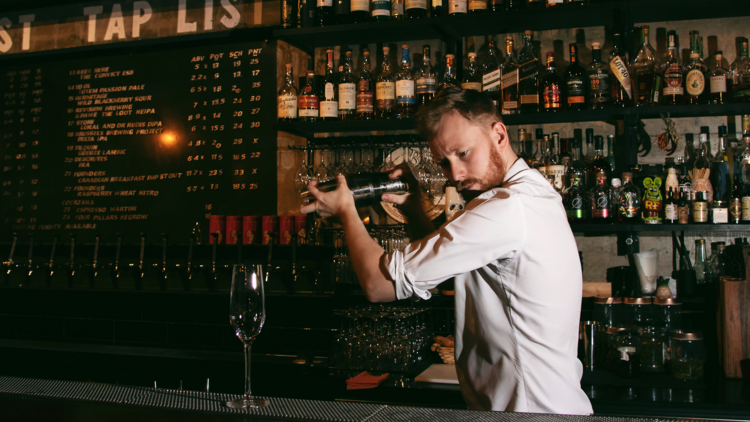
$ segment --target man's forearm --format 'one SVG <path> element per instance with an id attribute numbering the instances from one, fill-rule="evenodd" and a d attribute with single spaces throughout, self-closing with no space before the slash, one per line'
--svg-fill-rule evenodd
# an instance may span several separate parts
<path id="1" fill-rule="evenodd" d="M 385 270 L 382 265 L 385 252 L 376 242 L 371 239 L 364 225 L 355 211 L 339 216 L 343 225 L 346 240 L 352 265 L 367 299 L 372 302 L 387 302 L 396 300 L 395 289 L 393 282 L 387 278 Z"/>

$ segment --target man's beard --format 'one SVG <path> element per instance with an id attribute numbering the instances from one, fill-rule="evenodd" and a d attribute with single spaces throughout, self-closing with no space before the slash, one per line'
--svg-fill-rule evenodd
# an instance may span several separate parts
<path id="1" fill-rule="evenodd" d="M 467 179 L 458 183 L 457 189 L 467 201 L 475 198 L 484 192 L 501 184 L 505 176 L 504 169 L 504 164 L 499 152 L 493 148 L 490 151 L 490 161 L 484 176 L 480 179 Z M 474 188 L 470 190 L 465 189 L 465 187 L 474 184 Z"/>

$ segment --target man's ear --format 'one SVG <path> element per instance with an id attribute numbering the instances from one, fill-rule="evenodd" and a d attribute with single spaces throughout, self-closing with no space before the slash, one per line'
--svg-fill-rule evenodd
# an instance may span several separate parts
<path id="1" fill-rule="evenodd" d="M 504 143 L 509 145 L 509 140 L 506 126 L 501 122 L 494 122 L 491 129 L 492 136 L 493 140 L 497 142 L 500 147 L 503 147 Z"/>

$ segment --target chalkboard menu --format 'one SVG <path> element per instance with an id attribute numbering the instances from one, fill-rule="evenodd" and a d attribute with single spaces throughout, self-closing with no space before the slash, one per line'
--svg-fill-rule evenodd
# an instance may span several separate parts
<path id="1" fill-rule="evenodd" d="M 274 42 L 246 42 L 57 61 L 0 68 L 0 89 L 2 113 L 0 156 L 2 188 L 0 237 L 6 242 L 10 233 L 77 233 L 81 239 L 92 239 L 95 232 L 105 235 L 120 232 L 168 233 L 187 237 L 197 222 L 208 233 L 208 215 L 276 215 L 276 139 L 273 127 L 275 113 L 276 51 Z"/>

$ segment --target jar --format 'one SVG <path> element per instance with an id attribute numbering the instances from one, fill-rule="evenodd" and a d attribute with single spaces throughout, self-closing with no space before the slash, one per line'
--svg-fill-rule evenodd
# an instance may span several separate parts
<path id="1" fill-rule="evenodd" d="M 641 346 L 639 350 L 640 360 L 640 368 L 642 372 L 655 373 L 661 373 L 665 371 L 665 365 L 667 361 L 668 347 L 668 339 L 665 328 L 659 326 L 649 325 L 639 329 L 640 342 Z"/>
<path id="2" fill-rule="evenodd" d="M 700 333 L 672 333 L 670 342 L 671 354 L 670 365 L 672 376 L 677 379 L 684 380 L 699 380 L 703 378 L 706 358 L 706 353 L 703 335 Z"/>
<path id="3" fill-rule="evenodd" d="M 603 360 L 605 369 L 612 371 L 616 371 L 618 362 L 620 358 L 620 354 L 617 349 L 617 345 L 618 335 L 620 332 L 625 330 L 625 328 L 609 327 L 604 333 L 603 347 L 599 348 L 604 351 L 604 355 Z"/>
<path id="4" fill-rule="evenodd" d="M 612 298 L 596 297 L 594 300 L 593 315 L 595 320 L 603 327 L 614 327 L 622 325 L 622 313 L 623 302 L 622 298 Z"/>
<path id="5" fill-rule="evenodd" d="M 632 328 L 636 327 L 649 325 L 653 321 L 652 310 L 652 299 L 647 297 L 645 298 L 624 298 L 625 318 L 625 325 Z"/>
<path id="6" fill-rule="evenodd" d="M 667 299 L 654 299 L 653 302 L 652 312 L 657 325 L 665 327 L 667 334 L 681 329 L 682 304 L 674 299 L 669 298 Z"/>
<path id="7" fill-rule="evenodd" d="M 617 345 L 618 358 L 616 366 L 616 371 L 618 375 L 624 378 L 634 378 L 639 375 L 640 365 L 640 360 L 639 349 L 641 346 L 639 337 L 636 330 L 625 330 L 618 332 L 616 345 Z"/>

